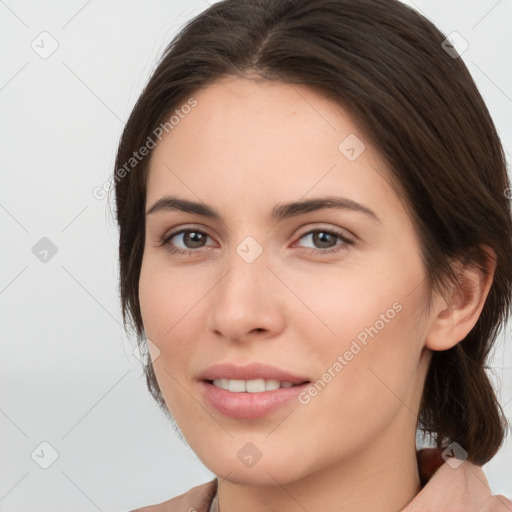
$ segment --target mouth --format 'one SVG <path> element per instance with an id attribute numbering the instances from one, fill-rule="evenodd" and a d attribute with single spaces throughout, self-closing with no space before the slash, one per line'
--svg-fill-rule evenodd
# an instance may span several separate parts
<path id="1" fill-rule="evenodd" d="M 228 388 L 220 387 L 212 380 L 208 380 L 199 382 L 201 392 L 207 404 L 226 417 L 240 419 L 255 419 L 268 416 L 288 405 L 299 406 L 298 395 L 310 385 L 310 381 L 290 385 L 289 381 L 270 381 L 269 389 L 266 388 L 268 380 L 252 379 L 247 381 L 226 379 L 221 385 L 228 383 Z M 264 384 L 266 390 L 261 390 Z M 251 392 L 250 389 L 257 389 Z"/>
<path id="2" fill-rule="evenodd" d="M 257 363 L 242 366 L 228 363 L 213 366 L 202 372 L 198 377 L 201 392 L 206 402 L 223 415 L 231 418 L 246 419 L 254 419 L 266 416 L 291 403 L 298 404 L 298 400 L 292 400 L 311 383 L 310 379 L 295 375 L 285 370 L 273 366 Z"/>

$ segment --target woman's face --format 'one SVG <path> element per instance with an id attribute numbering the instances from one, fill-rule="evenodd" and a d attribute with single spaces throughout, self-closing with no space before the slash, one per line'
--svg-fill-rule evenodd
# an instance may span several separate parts
<path id="1" fill-rule="evenodd" d="M 160 352 L 154 360 L 154 369 L 167 406 L 190 446 L 212 472 L 240 483 L 283 485 L 349 460 L 354 454 L 371 464 L 373 458 L 414 442 L 416 416 L 430 353 L 424 347 L 430 323 L 425 310 L 427 289 L 418 240 L 410 218 L 386 178 L 386 166 L 374 147 L 340 107 L 306 87 L 225 77 L 194 96 L 197 103 L 158 144 L 152 157 L 147 188 L 146 235 L 139 294 L 145 333 Z M 174 199 L 202 205 L 202 209 L 183 209 Z"/>

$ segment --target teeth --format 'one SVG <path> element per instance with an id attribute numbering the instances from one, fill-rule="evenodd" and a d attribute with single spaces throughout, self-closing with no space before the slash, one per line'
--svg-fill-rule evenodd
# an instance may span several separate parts
<path id="1" fill-rule="evenodd" d="M 256 393 L 274 390 L 281 388 L 289 388 L 293 386 L 293 383 L 288 381 L 279 381 L 275 379 L 259 379 L 249 380 L 227 379 L 221 378 L 223 379 L 214 379 L 212 384 L 217 387 L 228 390 L 232 392 L 243 392 Z"/>
<path id="2" fill-rule="evenodd" d="M 264 379 L 254 379 L 256 380 L 241 381 L 245 383 L 245 387 L 244 391 L 250 392 L 251 393 L 255 393 L 262 392 L 266 390 L 265 381 Z"/>
<path id="3" fill-rule="evenodd" d="M 274 379 L 270 379 L 265 381 L 265 390 L 267 391 L 272 390 L 279 389 L 280 385 L 279 381 Z"/>
<path id="4" fill-rule="evenodd" d="M 233 392 L 244 392 L 245 390 L 245 381 L 243 380 L 229 380 L 228 389 Z"/>

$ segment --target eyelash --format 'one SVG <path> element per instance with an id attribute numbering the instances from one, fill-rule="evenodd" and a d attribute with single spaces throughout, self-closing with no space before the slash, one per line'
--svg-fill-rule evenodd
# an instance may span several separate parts
<path id="1" fill-rule="evenodd" d="M 353 241 L 344 236 L 342 232 L 329 228 L 330 229 L 322 228 L 317 228 L 304 233 L 299 238 L 299 240 L 307 236 L 318 232 L 325 233 L 335 236 L 342 240 L 343 244 L 336 244 L 333 248 L 325 249 L 318 249 L 304 248 L 315 254 L 321 254 L 323 255 L 336 252 L 343 250 L 343 246 L 348 246 L 353 245 Z M 171 253 L 186 256 L 192 256 L 193 253 L 197 253 L 203 247 L 196 249 L 189 249 L 185 250 L 174 247 L 169 243 L 171 239 L 180 234 L 191 232 L 198 233 L 210 237 L 207 233 L 199 229 L 191 228 L 181 229 L 171 233 L 161 238 L 160 243 L 161 246 L 168 245 L 167 250 Z"/>

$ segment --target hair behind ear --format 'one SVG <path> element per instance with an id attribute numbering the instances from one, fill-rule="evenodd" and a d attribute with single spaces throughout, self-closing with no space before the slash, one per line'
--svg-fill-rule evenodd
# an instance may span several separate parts
<path id="1" fill-rule="evenodd" d="M 443 433 L 436 436 L 436 448 L 443 448 L 454 441 L 470 454 L 471 462 L 482 465 L 489 461 L 498 451 L 509 428 L 508 422 L 497 398 L 491 382 L 486 372 L 485 357 L 479 349 L 480 333 L 472 331 L 463 341 L 444 351 L 433 351 L 430 367 L 427 375 L 420 409 L 419 428 L 427 433 Z M 477 361 L 472 357 L 477 356 Z"/>

